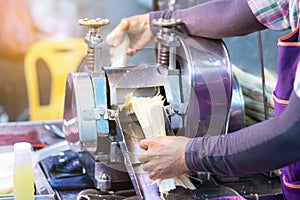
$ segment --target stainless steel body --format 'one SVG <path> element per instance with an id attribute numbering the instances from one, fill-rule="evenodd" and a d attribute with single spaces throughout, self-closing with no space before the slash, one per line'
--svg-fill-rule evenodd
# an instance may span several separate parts
<path id="1" fill-rule="evenodd" d="M 243 115 L 242 102 L 231 108 L 234 81 L 231 69 L 231 63 L 224 43 L 220 40 L 210 40 L 202 38 L 193 38 L 177 33 L 166 31 L 161 33 L 171 34 L 166 39 L 171 39 L 173 43 L 164 42 L 165 36 L 161 36 L 157 39 L 160 44 L 158 49 L 164 49 L 163 53 L 172 54 L 171 58 L 168 62 L 162 56 L 164 62 L 153 63 L 140 66 L 116 67 L 104 67 L 100 70 L 75 73 L 70 73 L 67 78 L 63 129 L 72 150 L 79 152 L 86 169 L 95 182 L 95 187 L 102 191 L 118 189 L 126 189 L 133 186 L 140 199 L 152 199 L 159 198 L 156 184 L 152 184 L 147 175 L 140 167 L 137 155 L 142 152 L 139 146 L 139 142 L 144 136 L 138 121 L 133 113 L 120 112 L 119 106 L 124 103 L 127 95 L 131 93 L 135 96 L 152 97 L 158 94 L 164 95 L 167 133 L 178 135 L 184 135 L 188 137 L 195 137 L 207 134 L 227 134 L 231 113 L 238 115 Z M 235 125 L 235 129 L 244 127 L 242 117 L 234 117 L 239 120 Z M 235 101 L 243 97 L 236 88 L 234 92 L 238 94 Z M 160 56 L 167 55 L 159 52 Z"/>

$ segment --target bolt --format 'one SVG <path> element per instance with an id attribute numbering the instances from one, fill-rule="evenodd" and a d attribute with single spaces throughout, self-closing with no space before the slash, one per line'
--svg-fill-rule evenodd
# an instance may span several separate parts
<path id="1" fill-rule="evenodd" d="M 100 110 L 99 113 L 100 116 L 104 116 L 105 112 L 102 110 Z"/>
<path id="2" fill-rule="evenodd" d="M 111 112 L 110 115 L 111 118 L 114 118 L 115 117 L 115 113 Z"/>
<path id="3" fill-rule="evenodd" d="M 174 108 L 174 112 L 178 113 L 179 111 L 179 107 L 178 106 L 174 106 L 173 110 Z"/>

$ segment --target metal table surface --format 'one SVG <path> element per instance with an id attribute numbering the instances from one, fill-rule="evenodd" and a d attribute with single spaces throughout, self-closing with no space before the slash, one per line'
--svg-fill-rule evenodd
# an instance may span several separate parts
<path id="1" fill-rule="evenodd" d="M 206 199 L 210 199 L 223 196 L 232 196 L 238 193 L 239 194 L 247 199 L 256 199 L 266 197 L 272 195 L 276 195 L 280 196 L 281 192 L 280 181 L 278 176 L 269 177 L 267 174 L 255 174 L 236 178 L 222 179 L 212 176 L 210 180 L 205 183 L 200 184 L 196 181 L 193 181 L 196 186 L 197 190 L 194 191 L 194 195 L 182 198 L 186 200 L 190 199 L 197 200 Z M 73 190 L 65 191 L 57 190 L 56 192 L 59 200 L 69 200 L 76 199 L 78 194 L 82 190 Z M 123 199 L 136 199 L 133 190 L 127 192 L 117 191 L 110 193 L 116 195 L 121 194 L 127 198 Z M 47 164 L 48 161 L 44 161 L 43 164 Z M 166 198 L 169 199 L 179 199 L 177 198 Z M 94 198 L 99 200 L 104 198 Z"/>
<path id="2" fill-rule="evenodd" d="M 200 183 L 197 180 L 191 179 L 196 186 L 197 190 L 195 190 L 193 196 L 184 196 L 184 198 L 179 198 L 187 200 L 191 199 L 195 200 L 208 199 L 214 198 L 222 196 L 230 196 L 238 194 L 248 199 L 262 199 L 270 196 L 271 195 L 277 195 L 280 200 L 281 194 L 281 189 L 279 177 L 274 173 L 270 177 L 268 173 L 257 174 L 249 175 L 241 177 L 228 178 L 224 178 L 217 177 L 212 175 L 209 181 L 207 181 L 204 183 Z M 84 190 L 56 190 L 58 199 L 63 200 L 69 200 L 76 199 L 79 192 L 84 191 Z M 133 187 L 132 190 L 126 191 L 111 191 L 110 195 L 111 194 L 124 196 L 124 199 L 136 199 Z M 51 159 L 46 159 L 41 162 L 41 164 L 46 171 L 50 171 L 49 168 L 52 162 Z M 48 173 L 47 172 L 47 176 L 52 178 L 54 174 Z M 107 195 L 105 198 L 94 198 L 99 200 L 102 199 L 107 199 Z M 179 199 L 177 198 L 170 198 L 165 199 Z"/>
<path id="3" fill-rule="evenodd" d="M 229 193 L 233 191 L 238 193 L 248 199 L 256 199 L 262 196 L 273 194 L 281 194 L 281 190 L 279 177 L 275 175 L 276 176 L 270 177 L 265 174 L 255 174 L 242 177 L 226 179 L 212 176 L 212 178 L 207 182 L 203 184 L 199 184 L 199 182 L 195 182 L 197 189 L 191 199 L 208 199 L 219 196 Z M 0 134 L 11 133 L 15 134 L 22 133 L 26 131 L 30 131 L 35 130 L 40 134 L 40 140 L 48 145 L 54 144 L 63 140 L 48 131 L 43 127 L 44 121 L 38 122 L 13 122 L 2 124 L 0 124 Z M 66 200 L 71 200 L 76 199 L 77 195 L 82 190 L 76 190 L 60 191 L 54 190 L 55 194 L 55 199 Z M 46 121 L 49 123 L 53 123 L 60 127 L 63 121 Z M 44 165 L 48 162 L 41 161 L 41 167 L 45 169 Z M 128 196 L 132 196 L 134 194 L 132 190 L 128 194 Z M 46 178 L 50 174 L 45 174 Z M 129 199 L 135 199 L 132 197 Z M 1 147 L 0 152 L 1 154 Z"/>

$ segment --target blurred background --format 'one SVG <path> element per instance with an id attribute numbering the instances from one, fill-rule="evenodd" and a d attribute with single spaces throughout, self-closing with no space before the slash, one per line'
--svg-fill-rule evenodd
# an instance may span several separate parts
<path id="1" fill-rule="evenodd" d="M 102 31 L 103 38 L 118 24 L 121 18 L 128 17 L 132 15 L 149 12 L 152 8 L 152 2 L 129 0 L 45 0 L 41 1 L 37 0 L 3 0 L 1 3 L 1 20 L 7 22 L 7 34 L 0 33 L 0 38 L 5 41 L 10 40 L 16 40 L 16 38 L 11 37 L 11 33 L 18 32 L 21 36 L 17 39 L 21 41 L 28 40 L 26 43 L 31 43 L 36 40 L 44 39 L 63 40 L 67 38 L 79 37 L 83 39 L 87 29 L 78 25 L 78 20 L 85 17 L 94 18 L 100 17 L 105 18 L 109 18 L 112 23 L 108 26 L 104 27 Z M 6 48 L 1 45 L 0 49 L 0 104 L 9 116 L 9 121 L 19 121 L 28 120 L 29 112 L 28 108 L 27 89 L 25 82 L 24 69 L 24 57 L 27 52 L 21 52 L 17 54 L 13 53 L 10 54 Z M 48 71 L 42 64 L 38 71 L 39 75 L 40 93 L 41 104 L 45 104 L 49 101 L 50 77 L 47 75 Z M 28 38 L 25 33 L 24 29 L 31 29 L 33 25 L 38 33 L 37 39 Z M 33 24 L 28 20 L 21 20 L 27 17 L 27 11 L 32 20 Z M 13 50 L 21 48 L 19 45 L 15 46 L 10 45 Z M 9 16 L 3 13 L 11 13 Z M 15 21 L 22 21 L 16 24 Z M 6 121 L 4 116 L 2 121 Z M 37 34 L 31 32 L 28 34 Z"/>
<path id="2" fill-rule="evenodd" d="M 2 21 L 2 32 L 0 32 L 0 42 L 6 42 L 8 46 L 0 45 L 0 95 L 0 112 L 6 112 L 7 115 L 0 116 L 0 122 L 11 121 L 24 121 L 29 120 L 28 95 L 24 72 L 24 61 L 28 48 L 35 42 L 39 40 L 63 40 L 67 38 L 84 38 L 87 29 L 78 25 L 78 19 L 87 17 L 92 18 L 102 17 L 110 19 L 111 23 L 109 26 L 103 27 L 101 31 L 103 38 L 119 23 L 120 19 L 134 15 L 148 12 L 155 9 L 165 9 L 172 7 L 178 9 L 187 7 L 204 2 L 197 0 L 160 1 L 144 0 L 45 0 L 41 1 L 37 0 L 2 0 L 0 7 L 0 18 Z M 260 75 L 260 62 L 257 33 L 254 33 L 246 36 L 224 39 L 228 49 L 232 63 L 242 69 L 258 76 Z M 286 33 L 266 30 L 262 32 L 264 66 L 271 71 L 276 79 L 277 53 L 277 38 Z M 51 78 L 45 63 L 39 62 L 38 77 L 40 104 L 47 104 L 50 100 L 49 92 L 51 88 L 50 84 Z M 16 44 L 11 44 L 7 41 L 16 41 Z M 66 87 L 63 83 L 60 87 Z M 110 59 L 104 58 L 106 61 Z"/>

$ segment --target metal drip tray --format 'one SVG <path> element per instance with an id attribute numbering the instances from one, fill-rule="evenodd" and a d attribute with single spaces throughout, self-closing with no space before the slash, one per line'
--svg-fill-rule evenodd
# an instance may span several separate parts
<path id="1" fill-rule="evenodd" d="M 271 179 L 261 174 L 256 174 L 232 182 L 224 183 L 217 183 L 213 181 L 205 184 L 196 185 L 197 188 L 192 194 L 188 195 L 170 193 L 169 195 L 164 198 L 167 200 L 206 200 L 225 197 L 236 197 L 240 195 L 242 197 L 249 200 L 272 195 L 277 196 L 281 196 L 280 182 L 278 178 Z M 133 189 L 128 191 L 117 191 L 109 195 L 102 195 L 95 193 L 85 193 L 91 200 L 95 200 L 112 199 L 117 200 L 121 199 L 126 200 L 138 200 L 138 197 L 135 195 Z M 77 194 L 69 194 L 67 195 L 66 191 L 60 191 L 60 192 L 64 198 L 60 198 L 68 200 L 76 199 Z M 83 197 L 82 200 L 86 200 Z"/>
<path id="2" fill-rule="evenodd" d="M 211 177 L 210 180 L 200 184 L 197 180 L 191 179 L 194 183 L 197 189 L 189 194 L 182 194 L 179 186 L 175 191 L 171 191 L 169 195 L 164 199 L 169 200 L 199 200 L 208 199 L 206 200 L 228 196 L 237 196 L 239 195 L 247 199 L 256 199 L 262 196 L 277 195 L 281 195 L 281 189 L 279 177 L 275 176 L 271 178 L 266 175 L 262 174 L 255 174 L 247 176 L 232 178 L 225 178 Z M 56 193 L 61 200 L 72 200 L 77 198 L 79 193 L 83 193 L 93 200 L 112 199 L 116 200 L 120 199 L 129 200 L 138 200 L 138 198 L 132 186 L 131 185 L 132 189 L 122 190 L 111 190 L 104 194 L 99 192 L 96 188 L 84 190 L 72 190 L 70 193 L 70 190 L 55 190 Z M 49 162 L 48 158 L 41 162 L 43 167 L 47 168 Z M 83 197 L 82 200 L 86 200 Z M 50 176 L 52 174 L 47 174 Z"/>

